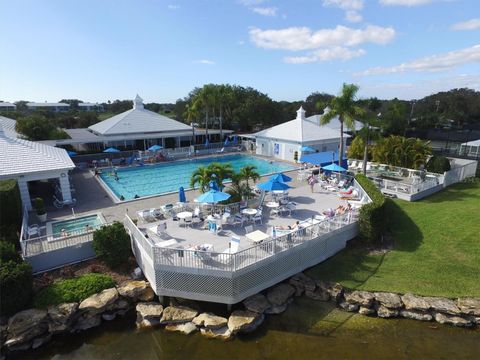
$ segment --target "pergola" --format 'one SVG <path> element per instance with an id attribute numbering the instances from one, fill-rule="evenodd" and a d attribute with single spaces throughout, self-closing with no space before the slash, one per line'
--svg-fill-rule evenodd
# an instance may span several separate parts
<path id="1" fill-rule="evenodd" d="M 0 122 L 0 180 L 4 180 L 15 179 L 18 183 L 23 206 L 30 210 L 32 209 L 31 200 L 27 182 L 47 179 L 58 178 L 63 198 L 67 202 L 72 200 L 68 172 L 76 167 L 68 155 L 66 150 L 39 143 L 17 138 L 15 133 L 8 129 L 4 129 Z"/>

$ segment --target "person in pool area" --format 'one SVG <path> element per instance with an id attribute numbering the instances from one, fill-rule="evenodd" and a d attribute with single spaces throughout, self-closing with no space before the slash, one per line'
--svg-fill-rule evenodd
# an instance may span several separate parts
<path id="1" fill-rule="evenodd" d="M 122 201 L 126 199 L 125 198 L 122 194 L 119 199 Z"/>
<path id="2" fill-rule="evenodd" d="M 69 236 L 68 235 L 68 233 L 67 232 L 63 227 L 60 232 L 60 236 L 63 237 Z"/>
<path id="3" fill-rule="evenodd" d="M 136 199 L 140 198 L 140 196 L 136 194 L 135 193 L 134 199 Z"/>
<path id="4" fill-rule="evenodd" d="M 90 224 L 86 224 L 85 227 L 85 232 L 89 232 L 93 230 L 93 228 Z"/>
<path id="5" fill-rule="evenodd" d="M 281 226 L 277 226 L 276 229 L 285 230 L 294 230 L 298 229 L 299 225 L 299 221 L 296 221 L 293 225 Z"/>

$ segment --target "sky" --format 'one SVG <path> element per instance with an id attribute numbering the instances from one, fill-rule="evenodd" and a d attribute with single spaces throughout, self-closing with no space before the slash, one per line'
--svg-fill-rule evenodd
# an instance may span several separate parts
<path id="1" fill-rule="evenodd" d="M 147 102 L 170 103 L 186 96 L 193 89 L 207 83 L 226 83 L 252 87 L 267 94 L 273 99 L 290 101 L 303 100 L 313 92 L 338 93 L 343 83 L 354 83 L 360 86 L 359 97 L 415 99 L 440 91 L 463 87 L 480 90 L 480 0 L 196 0 L 135 0 L 85 0 L 79 1 L 57 0 L 0 0 L 2 46 L 0 52 L 0 99 L 4 101 L 58 101 L 64 98 L 75 98 L 90 102 L 102 102 L 118 99 L 133 99 L 137 93 Z"/>

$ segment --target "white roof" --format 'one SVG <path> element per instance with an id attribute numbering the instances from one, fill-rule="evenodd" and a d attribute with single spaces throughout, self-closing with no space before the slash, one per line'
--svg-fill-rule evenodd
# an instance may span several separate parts
<path id="1" fill-rule="evenodd" d="M 78 105 L 79 107 L 84 106 L 100 106 L 100 104 L 96 103 L 79 103 Z"/>
<path id="2" fill-rule="evenodd" d="M 302 143 L 333 139 L 339 139 L 340 137 L 339 131 L 324 126 L 320 126 L 316 123 L 305 118 L 303 109 L 300 108 L 296 119 L 280 124 L 253 134 L 255 137 L 259 137 L 276 139 L 280 139 L 293 142 Z M 348 137 L 348 134 L 343 136 Z"/>
<path id="3" fill-rule="evenodd" d="M 3 107 L 16 107 L 16 105 L 9 102 L 0 102 L 0 106 Z"/>
<path id="4" fill-rule="evenodd" d="M 19 135 L 16 131 L 15 128 L 16 124 L 16 120 L 2 116 L 0 116 L 0 126 L 7 135 L 11 137 L 19 137 Z"/>
<path id="5" fill-rule="evenodd" d="M 463 143 L 460 145 L 467 146 L 480 146 L 480 139 L 475 140 L 464 143 Z"/>
<path id="6" fill-rule="evenodd" d="M 323 117 L 323 113 L 322 115 L 313 115 L 305 119 L 308 121 L 310 121 L 322 126 L 328 127 L 335 130 L 340 130 L 340 124 L 339 117 L 337 116 L 331 119 L 329 123 L 324 125 L 320 125 L 321 118 Z M 361 122 L 355 120 L 354 125 L 355 131 L 361 130 L 363 126 Z M 324 114 L 329 112 L 330 108 L 327 106 L 324 110 Z M 344 131 L 348 131 L 351 129 L 349 129 L 344 126 Z"/>
<path id="7" fill-rule="evenodd" d="M 133 109 L 124 112 L 89 127 L 90 130 L 100 135 L 122 135 L 140 133 L 166 132 L 187 130 L 191 130 L 190 126 L 148 110 L 144 109 L 142 100 L 138 95 L 134 100 Z"/>
<path id="8" fill-rule="evenodd" d="M 49 103 L 45 102 L 45 103 L 34 102 L 30 102 L 26 104 L 29 107 L 69 107 L 70 105 L 66 103 Z"/>
<path id="9" fill-rule="evenodd" d="M 76 167 L 68 155 L 65 149 L 54 147 L 36 142 L 11 137 L 0 128 L 0 179 L 6 179 L 18 177 L 20 175 L 45 171 L 64 170 L 70 170 Z"/>

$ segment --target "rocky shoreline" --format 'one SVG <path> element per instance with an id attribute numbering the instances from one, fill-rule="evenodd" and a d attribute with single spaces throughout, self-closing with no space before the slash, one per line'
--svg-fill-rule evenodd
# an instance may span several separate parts
<path id="1" fill-rule="evenodd" d="M 147 282 L 140 280 L 127 281 L 118 286 L 93 295 L 79 303 L 68 303 L 52 306 L 45 310 L 39 309 L 30 309 L 22 311 L 9 318 L 8 323 L 1 325 L 2 359 L 6 352 L 35 349 L 50 341 L 54 335 L 62 333 L 74 333 L 98 326 L 104 321 L 109 321 L 135 307 L 137 315 L 136 324 L 138 329 L 163 326 L 166 331 L 173 331 L 189 334 L 197 332 L 206 337 L 227 340 L 233 338 L 236 334 L 252 332 L 262 323 L 267 315 L 283 313 L 296 296 L 305 296 L 313 300 L 335 302 L 338 307 L 344 310 L 370 316 L 385 318 L 399 317 L 423 321 L 431 321 L 461 327 L 474 327 L 480 325 L 480 298 L 465 298 L 453 299 L 434 297 L 423 297 L 412 294 L 402 294 L 360 291 L 348 289 L 338 284 L 313 279 L 300 272 L 286 281 L 244 300 L 242 304 L 244 309 L 232 311 L 228 318 L 201 311 L 195 302 L 172 299 L 170 305 L 165 307 L 153 299 L 157 297 Z"/>

